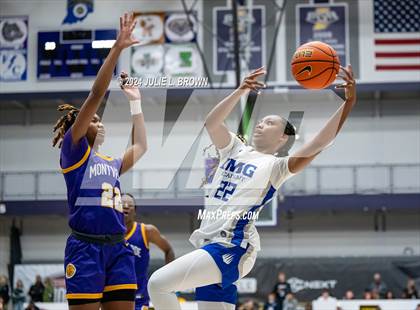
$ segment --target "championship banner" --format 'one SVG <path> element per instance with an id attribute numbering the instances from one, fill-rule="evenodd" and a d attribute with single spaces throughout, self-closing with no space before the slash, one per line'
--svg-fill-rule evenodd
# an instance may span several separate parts
<path id="1" fill-rule="evenodd" d="M 176 45 L 167 45 L 166 49 L 165 60 L 165 64 L 164 73 L 170 76 L 196 76 L 198 71 L 200 71 L 199 65 L 200 63 L 200 58 L 195 46 L 192 44 L 178 44 Z"/>
<path id="2" fill-rule="evenodd" d="M 134 37 L 140 41 L 140 45 L 136 46 L 131 49 L 131 68 L 130 72 L 133 77 L 156 77 L 164 75 L 170 77 L 196 76 L 201 74 L 201 60 L 198 51 L 193 43 L 196 39 L 197 28 L 196 19 L 192 16 L 188 17 L 185 13 L 177 12 L 164 12 L 142 13 L 134 13 L 137 20 L 137 25 L 134 31 Z"/>
<path id="3" fill-rule="evenodd" d="M 155 13 L 134 13 L 137 23 L 136 27 L 133 32 L 133 37 L 138 40 L 142 45 L 151 44 L 163 44 L 165 40 L 164 33 L 164 22 L 165 12 L 157 12 Z"/>
<path id="4" fill-rule="evenodd" d="M 28 17 L 24 16 L 0 16 L 0 81 L 23 81 L 27 79 L 27 73 L 28 33 Z"/>
<path id="5" fill-rule="evenodd" d="M 188 18 L 187 14 L 181 13 L 173 13 L 166 16 L 165 25 L 165 32 L 166 42 L 171 43 L 179 43 L 192 42 L 196 40 L 196 35 L 198 27 L 195 18 L 191 16 Z"/>
<path id="6" fill-rule="evenodd" d="M 15 282 L 18 280 L 22 280 L 23 284 L 23 288 L 24 292 L 29 291 L 30 287 L 34 284 L 36 276 L 39 275 L 44 283 L 47 278 L 49 278 L 54 288 L 54 302 L 63 302 L 66 300 L 65 297 L 66 292 L 65 285 L 65 279 L 64 268 L 63 264 L 19 264 L 14 266 L 14 278 Z"/>
<path id="7" fill-rule="evenodd" d="M 305 4 L 296 6 L 296 47 L 312 41 L 321 41 L 331 46 L 338 54 L 341 64 L 347 64 L 349 59 L 349 40 L 348 17 L 348 8 L 346 3 L 341 4 Z"/>
<path id="8" fill-rule="evenodd" d="M 164 53 L 165 53 L 163 45 L 159 45 L 150 45 L 135 47 L 131 49 L 132 53 L 131 60 L 131 76 L 140 77 L 151 77 L 162 74 L 164 65 Z"/>
<path id="9" fill-rule="evenodd" d="M 252 14 L 248 14 L 248 10 L 242 7 L 238 15 L 239 49 L 243 52 L 248 49 L 250 53 L 247 63 L 250 70 L 258 68 L 265 64 L 265 38 L 266 34 L 265 19 L 265 7 L 257 5 L 253 6 Z M 213 40 L 213 69 L 215 74 L 223 74 L 227 71 L 234 71 L 234 55 L 233 22 L 232 9 L 225 7 L 214 7 L 213 12 L 213 24 L 216 25 L 216 34 Z M 248 33 L 249 25 L 250 24 L 251 33 Z"/>

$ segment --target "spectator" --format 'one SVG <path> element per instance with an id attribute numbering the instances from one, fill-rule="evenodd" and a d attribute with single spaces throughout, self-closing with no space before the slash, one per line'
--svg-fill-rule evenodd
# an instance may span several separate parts
<path id="1" fill-rule="evenodd" d="M 238 307 L 238 310 L 257 310 L 259 309 L 258 305 L 254 300 L 250 299 Z"/>
<path id="2" fill-rule="evenodd" d="M 25 301 L 25 296 L 23 287 L 23 283 L 19 278 L 16 283 L 16 285 L 12 293 L 13 310 L 23 310 L 23 305 Z"/>
<path id="3" fill-rule="evenodd" d="M 371 292 L 372 299 L 376 300 L 378 299 L 382 299 L 386 298 L 386 296 L 382 297 L 381 298 L 380 294 L 375 290 Z"/>
<path id="4" fill-rule="evenodd" d="M 283 301 L 288 293 L 291 293 L 291 288 L 289 283 L 287 283 L 286 279 L 286 275 L 283 271 L 278 274 L 278 281 L 275 285 L 273 289 L 273 293 L 276 294 L 276 300 L 278 304 L 278 310 L 282 310 Z"/>
<path id="5" fill-rule="evenodd" d="M 268 296 L 267 301 L 264 306 L 264 310 L 278 310 L 278 303 L 276 301 L 276 294 L 272 293 L 271 292 Z"/>
<path id="6" fill-rule="evenodd" d="M 403 298 L 410 299 L 418 299 L 419 297 L 419 295 L 417 289 L 415 285 L 415 281 L 412 279 L 408 279 L 406 288 L 404 289 L 403 294 Z"/>
<path id="7" fill-rule="evenodd" d="M 393 292 L 389 290 L 388 290 L 386 294 L 386 299 L 394 299 L 395 298 Z"/>
<path id="8" fill-rule="evenodd" d="M 53 302 L 54 298 L 54 288 L 51 280 L 48 276 L 45 280 L 45 288 L 43 294 L 43 302 Z"/>
<path id="9" fill-rule="evenodd" d="M 9 289 L 7 277 L 3 275 L 1 275 L 0 278 L 0 296 L 2 299 L 2 303 L 3 309 L 7 309 L 7 305 L 9 301 L 10 296 L 9 293 Z"/>
<path id="10" fill-rule="evenodd" d="M 375 273 L 373 278 L 373 282 L 370 284 L 369 289 L 372 293 L 376 293 L 375 292 L 379 295 L 379 298 L 383 298 L 384 300 L 387 290 L 388 290 L 387 287 L 386 283 L 382 281 L 380 273 Z"/>
<path id="11" fill-rule="evenodd" d="M 372 292 L 368 289 L 367 288 L 364 292 L 363 299 L 368 300 L 369 300 L 373 299 L 372 294 Z"/>
<path id="12" fill-rule="evenodd" d="M 337 299 L 331 296 L 330 295 L 329 290 L 327 289 L 323 289 L 321 296 L 316 300 L 320 301 L 319 300 L 328 302 L 333 301 L 334 301 Z"/>
<path id="13" fill-rule="evenodd" d="M 343 299 L 348 300 L 353 300 L 354 298 L 354 294 L 352 290 L 347 290 L 344 297 L 343 298 Z"/>
<path id="14" fill-rule="evenodd" d="M 41 310 L 31 301 L 25 309 L 26 310 Z"/>
<path id="15" fill-rule="evenodd" d="M 28 293 L 31 298 L 31 301 L 36 302 L 42 302 L 43 300 L 43 295 L 45 287 L 44 286 L 42 282 L 41 277 L 42 276 L 38 275 L 37 274 L 35 283 L 30 287 L 30 289 Z"/>
<path id="16" fill-rule="evenodd" d="M 298 301 L 297 300 L 292 293 L 288 293 L 283 303 L 283 310 L 297 310 L 298 305 Z"/>

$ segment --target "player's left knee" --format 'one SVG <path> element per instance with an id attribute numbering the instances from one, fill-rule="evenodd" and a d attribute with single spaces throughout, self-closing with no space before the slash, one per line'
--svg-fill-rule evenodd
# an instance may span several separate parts
<path id="1" fill-rule="evenodd" d="M 160 274 L 159 270 L 156 270 L 151 276 L 148 281 L 148 290 L 149 294 L 153 294 L 153 292 L 160 292 L 164 291 L 164 281 L 163 277 L 160 276 Z"/>

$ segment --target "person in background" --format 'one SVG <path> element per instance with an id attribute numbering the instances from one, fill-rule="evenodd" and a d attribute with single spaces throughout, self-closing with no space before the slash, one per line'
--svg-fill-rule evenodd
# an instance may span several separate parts
<path id="1" fill-rule="evenodd" d="M 272 293 L 270 293 L 267 298 L 267 301 L 264 306 L 264 310 L 278 310 L 278 303 L 276 301 L 276 294 Z"/>
<path id="2" fill-rule="evenodd" d="M 258 310 L 259 308 L 258 303 L 254 300 L 250 299 L 238 307 L 238 310 Z"/>
<path id="3" fill-rule="evenodd" d="M 285 300 L 283 302 L 283 310 L 297 310 L 298 308 L 298 302 L 297 300 L 292 293 L 288 293 L 286 296 Z"/>
<path id="4" fill-rule="evenodd" d="M 403 298 L 408 299 L 417 299 L 419 298 L 419 294 L 416 287 L 415 282 L 413 279 L 408 279 L 406 287 L 403 292 Z"/>
<path id="5" fill-rule="evenodd" d="M 52 283 L 51 278 L 47 277 L 44 282 L 45 290 L 44 288 L 43 297 L 43 302 L 53 302 L 54 300 L 54 287 Z"/>
<path id="6" fill-rule="evenodd" d="M 28 294 L 31 298 L 31 301 L 36 302 L 42 302 L 43 300 L 43 295 L 45 287 L 44 286 L 40 275 L 37 275 L 36 278 L 35 282 L 30 288 Z"/>
<path id="7" fill-rule="evenodd" d="M 386 292 L 384 296 L 385 297 L 381 297 L 381 296 L 378 291 L 375 290 L 371 292 L 372 296 L 372 299 L 385 299 L 386 297 Z"/>
<path id="8" fill-rule="evenodd" d="M 321 296 L 319 296 L 317 300 L 321 300 L 327 302 L 329 302 L 335 300 L 337 299 L 333 297 L 330 295 L 330 293 L 328 289 L 323 289 L 322 294 L 321 292 Z"/>
<path id="9" fill-rule="evenodd" d="M 364 292 L 363 297 L 364 300 L 369 300 L 373 299 L 372 294 L 372 292 L 368 289 L 367 288 Z"/>
<path id="10" fill-rule="evenodd" d="M 7 305 L 10 297 L 9 293 L 9 289 L 7 277 L 3 275 L 1 275 L 0 278 L 0 296 L 2 299 L 2 303 L 3 309 L 7 309 Z"/>
<path id="11" fill-rule="evenodd" d="M 394 299 L 395 298 L 393 292 L 389 290 L 386 292 L 385 298 L 386 296 L 386 299 Z"/>
<path id="12" fill-rule="evenodd" d="M 16 281 L 16 285 L 14 289 L 13 290 L 12 294 L 13 310 L 22 310 L 25 308 L 23 307 L 25 300 L 25 295 L 23 286 L 23 282 L 19 279 Z"/>
<path id="13" fill-rule="evenodd" d="M 291 292 L 291 287 L 289 283 L 287 282 L 286 275 L 283 271 L 278 274 L 278 282 L 274 285 L 273 292 L 276 296 L 276 300 L 278 305 L 278 310 L 282 310 L 283 305 L 283 301 L 284 301 L 287 294 Z"/>
<path id="14" fill-rule="evenodd" d="M 344 297 L 343 298 L 343 299 L 348 300 L 353 300 L 354 298 L 354 294 L 352 290 L 347 290 Z"/>
<path id="15" fill-rule="evenodd" d="M 3 302 L 5 301 L 3 299 L 0 295 L 0 310 L 4 310 Z"/>
<path id="16" fill-rule="evenodd" d="M 370 284 L 369 289 L 372 292 L 373 296 L 375 292 L 380 296 L 378 297 L 384 299 L 387 291 L 388 291 L 386 283 L 383 280 L 382 282 L 381 274 L 379 273 L 375 273 L 373 278 L 373 282 Z"/>
<path id="17" fill-rule="evenodd" d="M 26 310 L 40 310 L 40 308 L 39 308 L 35 305 L 33 301 L 31 301 L 25 309 Z"/>

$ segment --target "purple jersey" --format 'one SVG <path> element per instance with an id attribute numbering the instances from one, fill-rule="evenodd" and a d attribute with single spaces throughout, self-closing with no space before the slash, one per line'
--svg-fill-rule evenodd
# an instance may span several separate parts
<path id="1" fill-rule="evenodd" d="M 138 300 L 143 303 L 149 301 L 149 296 L 147 290 L 147 286 L 148 280 L 147 273 L 150 259 L 149 248 L 144 224 L 135 222 L 131 230 L 127 234 L 125 238 L 129 246 L 132 250 L 135 257 L 135 269 L 136 273 L 137 283 L 136 304 Z"/>
<path id="2" fill-rule="evenodd" d="M 125 234 L 124 218 L 122 208 L 119 176 L 122 160 L 109 157 L 100 154 L 91 149 L 85 136 L 76 144 L 72 143 L 71 129 L 66 132 L 64 137 L 61 152 L 60 162 L 66 183 L 67 189 L 67 196 L 69 208 L 69 225 L 73 230 L 84 233 L 101 235 L 108 234 Z"/>

